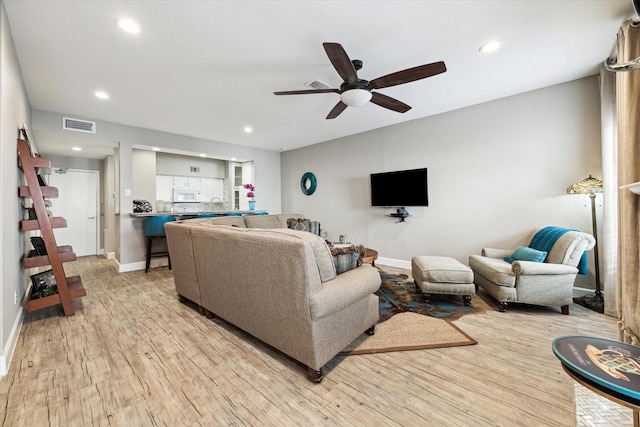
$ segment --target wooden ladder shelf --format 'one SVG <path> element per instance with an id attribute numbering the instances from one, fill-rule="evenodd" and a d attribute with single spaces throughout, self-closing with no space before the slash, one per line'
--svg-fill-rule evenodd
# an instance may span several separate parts
<path id="1" fill-rule="evenodd" d="M 33 157 L 28 142 L 22 139 L 18 139 L 18 146 L 19 166 L 24 174 L 28 186 L 19 187 L 19 197 L 31 197 L 36 219 L 23 220 L 20 225 L 22 231 L 40 230 L 47 254 L 38 256 L 24 257 L 22 261 L 22 267 L 26 269 L 50 265 L 56 280 L 58 293 L 38 299 L 31 299 L 32 287 L 28 294 L 27 305 L 27 310 L 32 311 L 55 305 L 61 304 L 65 315 L 69 316 L 75 313 L 72 300 L 86 296 L 86 291 L 79 276 L 66 277 L 62 263 L 77 260 L 71 246 L 57 246 L 53 229 L 67 227 L 65 218 L 56 217 L 50 218 L 47 213 L 44 197 L 58 197 L 58 191 L 55 187 L 41 186 L 38 177 L 38 168 L 47 168 L 51 167 L 50 161 L 41 157 Z"/>

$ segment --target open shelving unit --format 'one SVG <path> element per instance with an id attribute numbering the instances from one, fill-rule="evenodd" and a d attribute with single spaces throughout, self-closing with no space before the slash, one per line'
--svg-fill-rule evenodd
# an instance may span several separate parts
<path id="1" fill-rule="evenodd" d="M 22 231 L 40 230 L 47 254 L 34 256 L 25 256 L 22 260 L 22 267 L 25 269 L 50 266 L 56 281 L 58 293 L 37 299 L 31 299 L 32 286 L 28 293 L 27 304 L 27 311 L 32 311 L 55 305 L 61 304 L 65 315 L 69 316 L 75 314 L 72 300 L 86 296 L 86 290 L 83 285 L 80 276 L 73 276 L 67 277 L 64 270 L 63 263 L 77 260 L 71 245 L 59 246 L 57 245 L 53 229 L 67 227 L 67 222 L 63 217 L 48 217 L 44 197 L 58 198 L 58 188 L 41 185 L 38 179 L 39 168 L 50 168 L 51 164 L 48 159 L 34 156 L 27 141 L 23 139 L 18 139 L 18 151 L 19 167 L 23 172 L 28 185 L 19 187 L 19 197 L 31 198 L 36 219 L 22 220 L 20 226 Z"/>

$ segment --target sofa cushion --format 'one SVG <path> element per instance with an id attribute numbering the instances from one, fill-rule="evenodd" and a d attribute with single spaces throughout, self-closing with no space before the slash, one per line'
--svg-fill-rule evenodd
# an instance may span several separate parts
<path id="1" fill-rule="evenodd" d="M 324 282 L 334 279 L 336 276 L 336 272 L 328 246 L 324 240 L 315 234 L 305 233 L 312 238 L 307 239 L 311 242 L 312 249 L 316 258 L 316 264 L 318 267 L 320 273 L 321 281 Z"/>
<path id="2" fill-rule="evenodd" d="M 320 276 L 321 283 L 334 279 L 336 276 L 336 272 L 331 253 L 327 244 L 322 238 L 314 234 L 306 232 L 303 232 L 296 230 L 285 229 L 273 229 L 267 230 L 270 232 L 293 236 L 308 243 L 311 247 Z"/>
<path id="3" fill-rule="evenodd" d="M 575 267 L 579 265 L 583 257 L 584 252 L 592 249 L 595 244 L 595 240 L 592 235 L 585 233 L 575 231 L 571 231 L 561 236 L 555 243 L 548 256 L 548 262 L 553 263 L 570 265 Z"/>
<path id="4" fill-rule="evenodd" d="M 245 228 L 245 222 L 243 217 L 235 216 L 223 216 L 225 217 L 220 217 L 206 218 L 198 222 L 198 224 L 204 226 L 219 225 L 223 225 L 236 227 Z M 188 221 L 193 221 L 192 219 Z"/>
<path id="5" fill-rule="evenodd" d="M 288 228 L 288 219 L 291 218 L 302 218 L 306 217 L 302 214 L 298 213 L 285 213 L 281 214 L 274 214 L 276 215 L 273 215 L 277 217 L 280 224 L 280 228 Z"/>
<path id="6" fill-rule="evenodd" d="M 338 247 L 330 247 L 333 258 L 336 274 L 340 274 L 357 267 L 361 265 L 361 261 L 365 251 L 364 245 L 351 245 L 350 246 Z"/>
<path id="7" fill-rule="evenodd" d="M 474 274 L 480 274 L 489 281 L 500 286 L 511 287 L 515 287 L 516 277 L 512 270 L 512 265 L 501 259 L 491 258 L 478 255 L 469 255 L 469 264 Z"/>
<path id="8" fill-rule="evenodd" d="M 511 255 L 507 257 L 504 257 L 504 260 L 509 263 L 512 263 L 517 260 L 537 262 L 544 262 L 547 256 L 547 252 L 538 250 L 524 246 L 520 246 L 515 249 Z"/>
<path id="9" fill-rule="evenodd" d="M 269 229 L 279 228 L 281 227 L 277 217 L 272 215 L 260 216 L 249 215 L 244 217 L 244 221 L 246 225 L 246 227 L 250 228 Z"/>

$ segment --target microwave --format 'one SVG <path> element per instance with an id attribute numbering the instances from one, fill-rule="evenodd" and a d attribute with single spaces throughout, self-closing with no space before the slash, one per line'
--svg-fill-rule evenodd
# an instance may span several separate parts
<path id="1" fill-rule="evenodd" d="M 202 194 L 201 190 L 197 189 L 185 189 L 173 188 L 173 197 L 172 201 L 175 203 L 198 203 L 202 202 Z"/>

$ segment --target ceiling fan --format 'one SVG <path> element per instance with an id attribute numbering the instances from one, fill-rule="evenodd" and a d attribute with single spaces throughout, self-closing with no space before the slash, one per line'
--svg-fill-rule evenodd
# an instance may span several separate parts
<path id="1" fill-rule="evenodd" d="M 274 92 L 275 95 L 291 95 L 325 93 L 336 93 L 340 94 L 341 99 L 328 114 L 326 119 L 334 119 L 339 115 L 349 106 L 361 106 L 370 101 L 380 106 L 403 114 L 412 108 L 410 106 L 373 90 L 394 86 L 426 78 L 445 72 L 446 67 L 443 61 L 436 62 L 407 69 L 383 76 L 370 81 L 359 79 L 356 71 L 362 68 L 362 61 L 350 59 L 343 48 L 339 43 L 332 43 L 324 42 L 323 46 L 329 59 L 343 81 L 339 89 L 323 89 L 282 91 Z"/>

